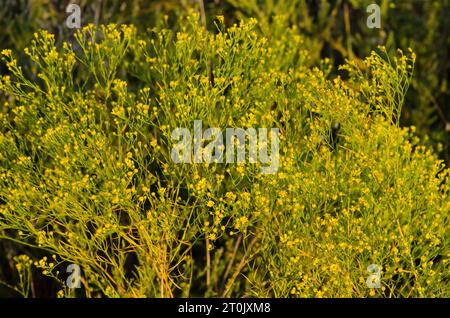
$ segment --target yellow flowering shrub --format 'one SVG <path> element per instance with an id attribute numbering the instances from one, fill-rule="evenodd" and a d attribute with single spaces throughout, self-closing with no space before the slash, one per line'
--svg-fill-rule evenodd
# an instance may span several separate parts
<path id="1" fill-rule="evenodd" d="M 414 66 L 414 52 L 401 53 L 390 59 L 383 50 L 371 54 L 360 66 L 350 62 L 341 68 L 346 77 L 331 77 L 329 61 L 324 60 L 319 67 L 310 67 L 309 54 L 303 47 L 301 35 L 286 26 L 284 32 L 267 39 L 255 32 L 256 19 L 226 28 L 218 18 L 216 33 L 207 32 L 193 15 L 181 22 L 177 32 L 159 27 L 143 34 L 128 25 L 87 26 L 77 33 L 75 42 L 56 46 L 53 34 L 39 32 L 26 50 L 32 64 L 32 74 L 25 74 L 11 51 L 1 52 L 9 73 L 0 83 L 6 101 L 0 108 L 0 238 L 22 246 L 22 254 L 15 257 L 17 280 L 4 282 L 27 297 L 34 277 L 49 276 L 53 297 L 176 297 L 180 296 L 327 297 L 420 297 L 449 296 L 449 170 L 414 136 L 414 127 L 399 128 L 398 119 Z M 171 160 L 171 132 L 178 127 L 189 127 L 200 118 L 207 127 L 274 127 L 280 130 L 280 166 L 276 174 L 260 174 L 259 164 L 204 163 L 176 164 Z M 81 267 L 81 289 L 68 288 L 66 268 L 71 263 Z M 376 289 L 367 288 L 368 265 L 379 265 L 382 285 Z M 281 26 L 286 21 L 276 18 Z"/>

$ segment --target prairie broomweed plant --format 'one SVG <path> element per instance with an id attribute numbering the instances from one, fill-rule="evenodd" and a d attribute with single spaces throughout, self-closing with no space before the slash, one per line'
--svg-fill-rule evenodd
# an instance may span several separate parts
<path id="1" fill-rule="evenodd" d="M 23 244 L 27 255 L 14 258 L 19 279 L 14 288 L 26 297 L 30 292 L 33 274 L 48 276 L 56 284 L 54 297 L 175 297 L 179 296 L 326 297 L 448 297 L 450 182 L 448 168 L 414 135 L 414 128 L 401 128 L 397 122 L 414 66 L 415 54 L 399 52 L 394 60 L 381 50 L 365 59 L 362 67 L 351 62 L 342 67 L 349 79 L 329 78 L 326 64 L 312 68 L 300 34 L 288 25 L 279 37 L 266 38 L 258 34 L 256 19 L 226 28 L 219 18 L 217 33 L 206 32 L 195 14 L 182 21 L 177 32 L 160 27 L 143 34 L 130 25 L 87 26 L 76 33 L 76 43 L 56 48 L 54 36 L 43 31 L 37 34 L 26 51 L 33 65 L 33 74 L 25 74 L 11 51 L 4 50 L 1 56 L 10 73 L 1 79 L 0 90 L 9 98 L 0 108 L 0 238 Z M 279 168 L 275 174 L 259 174 L 260 164 L 243 161 L 238 164 L 194 162 L 180 165 L 171 160 L 171 132 L 178 127 L 188 127 L 196 120 L 202 120 L 204 127 L 276 127 L 279 131 Z M 68 287 L 63 266 L 77 263 L 82 270 L 81 289 L 75 292 Z M 366 286 L 368 265 L 377 263 L 381 269 L 381 288 L 371 289 Z"/>

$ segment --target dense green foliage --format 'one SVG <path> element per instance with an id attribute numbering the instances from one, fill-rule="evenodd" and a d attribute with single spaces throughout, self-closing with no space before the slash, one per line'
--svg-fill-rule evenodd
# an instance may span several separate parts
<path id="1" fill-rule="evenodd" d="M 365 1 L 234 1 L 208 2 L 172 1 L 134 1 L 120 7 L 117 1 L 82 1 L 84 28 L 74 33 L 63 28 L 64 8 L 55 8 L 49 0 L 28 6 L 27 1 L 5 1 L 21 8 L 0 13 L 22 26 L 21 33 L 3 32 L 2 73 L 0 88 L 0 268 L 1 293 L 6 296 L 97 297 L 190 297 L 194 296 L 259 297 L 449 297 L 449 252 L 450 172 L 446 165 L 445 101 L 448 96 L 448 53 L 447 2 L 403 2 L 395 7 L 382 4 L 383 29 L 365 30 Z M 280 131 L 280 166 L 276 174 L 260 174 L 260 164 L 175 164 L 171 158 L 172 130 L 181 126 L 192 129 L 194 120 L 201 119 L 206 127 L 277 127 Z M 68 289 L 66 267 L 77 263 L 82 268 L 82 289 Z M 369 289 L 366 282 L 370 263 L 381 267 L 381 289 Z M 418 19 L 414 26 L 429 25 L 420 32 L 409 31 L 412 14 Z M 38 26 L 54 31 L 32 33 Z M 421 46 L 415 44 L 414 38 L 427 39 Z M 88 22 L 118 23 L 95 26 Z M 13 28 L 6 21 L 3 29 Z"/>

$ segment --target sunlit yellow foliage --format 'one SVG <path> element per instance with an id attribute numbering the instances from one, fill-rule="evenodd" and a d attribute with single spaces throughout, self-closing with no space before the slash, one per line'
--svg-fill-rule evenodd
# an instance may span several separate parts
<path id="1" fill-rule="evenodd" d="M 43 274 L 54 278 L 61 290 L 54 296 L 161 297 L 187 296 L 322 297 L 416 297 L 449 296 L 449 170 L 414 136 L 414 127 L 399 128 L 398 117 L 414 64 L 414 53 L 401 53 L 391 61 L 382 49 L 368 57 L 361 68 L 351 63 L 344 67 L 350 79 L 330 78 L 327 60 L 319 67 L 310 68 L 300 35 L 287 27 L 280 37 L 264 38 L 254 32 L 256 19 L 226 28 L 218 18 L 216 34 L 206 32 L 195 15 L 180 23 L 180 32 L 154 28 L 149 34 L 139 34 L 133 26 L 88 26 L 76 34 L 76 41 L 56 49 L 54 37 L 46 32 L 38 33 L 27 51 L 36 72 L 25 75 L 11 50 L 1 52 L 11 74 L 2 78 L 0 88 L 9 99 L 0 109 L 0 237 L 34 247 L 28 255 L 15 259 L 21 279 L 17 289 L 27 297 L 31 266 L 41 269 Z M 275 127 L 280 129 L 280 168 L 276 174 L 261 175 L 258 164 L 174 164 L 170 157 L 172 129 L 191 126 L 197 118 L 210 127 Z M 83 273 L 81 292 L 66 287 L 65 265 L 80 264 Z M 367 266 L 376 263 L 382 269 L 380 289 L 372 290 L 366 286 Z"/>

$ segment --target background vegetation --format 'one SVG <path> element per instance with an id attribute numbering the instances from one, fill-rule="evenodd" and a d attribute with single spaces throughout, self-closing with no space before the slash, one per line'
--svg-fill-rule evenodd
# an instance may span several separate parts
<path id="1" fill-rule="evenodd" d="M 5 1 L 1 7 L 1 49 L 12 49 L 3 53 L 0 119 L 0 277 L 6 287 L 0 290 L 4 296 L 163 296 L 301 296 L 396 297 L 449 296 L 448 246 L 449 176 L 442 163 L 449 160 L 449 1 L 381 1 L 383 28 L 370 30 L 366 25 L 368 1 L 245 0 L 235 1 L 80 1 L 83 24 L 132 24 L 136 26 L 87 27 L 78 35 L 65 27 L 65 1 Z M 174 165 L 170 159 L 170 130 L 176 127 L 189 127 L 199 118 L 212 127 L 278 127 L 281 131 L 281 168 L 277 175 L 261 176 L 254 165 Z M 65 267 L 72 262 L 83 267 L 83 289 L 75 291 L 65 287 Z M 372 291 L 366 287 L 367 265 L 374 263 L 383 267 L 382 288 Z M 34 31 L 46 28 L 52 35 Z"/>

